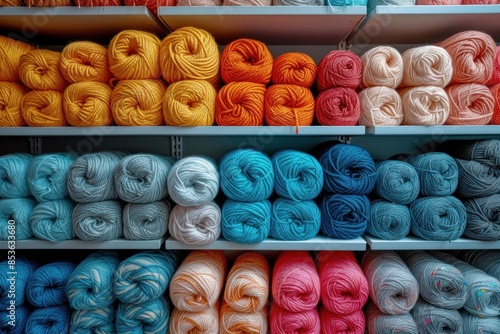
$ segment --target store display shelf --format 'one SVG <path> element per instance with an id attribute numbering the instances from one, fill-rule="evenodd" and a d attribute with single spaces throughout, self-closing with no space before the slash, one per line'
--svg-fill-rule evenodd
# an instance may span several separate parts
<path id="1" fill-rule="evenodd" d="M 97 242 L 78 240 L 70 240 L 58 242 L 53 242 L 42 240 L 33 239 L 23 240 L 18 240 L 14 243 L 17 250 L 24 249 L 38 249 L 42 250 L 49 249 L 75 249 L 104 250 L 108 249 L 111 250 L 115 249 L 130 250 L 152 250 L 161 249 L 166 239 L 165 237 L 152 240 L 134 240 L 120 239 L 101 242 Z M 0 241 L 0 249 L 8 249 L 8 241 Z"/>
<path id="2" fill-rule="evenodd" d="M 418 6 L 377 6 L 355 30 L 348 39 L 349 44 L 434 44 L 456 33 L 468 30 L 477 30 L 490 34 L 494 40 L 500 40 L 500 30 L 497 23 L 500 18 L 500 5 L 453 5 L 433 6 L 416 5 Z"/>
<path id="3" fill-rule="evenodd" d="M 327 6 L 222 6 L 196 7 L 180 6 L 178 7 L 159 7 L 158 14 L 161 20 L 173 31 L 186 26 L 192 26 L 209 31 L 215 38 L 218 44 L 224 45 L 236 39 L 244 37 L 256 39 L 268 44 L 277 45 L 335 45 L 339 43 L 351 33 L 366 16 L 366 6 L 331 7 Z"/>
<path id="4" fill-rule="evenodd" d="M 365 235 L 363 237 L 372 250 L 440 250 L 481 249 L 500 249 L 500 241 L 482 241 L 463 238 L 460 238 L 456 240 L 448 241 L 434 241 L 424 240 L 417 237 L 409 236 L 399 240 L 385 240 L 371 236 Z"/>
<path id="5" fill-rule="evenodd" d="M 165 243 L 165 249 L 172 249 L 184 250 L 199 249 L 226 250 L 306 250 L 310 251 L 333 250 L 346 250 L 361 251 L 366 250 L 366 241 L 360 237 L 350 240 L 344 240 L 334 239 L 323 236 L 317 236 L 317 237 L 304 241 L 286 241 L 271 239 L 267 239 L 262 242 L 253 244 L 243 244 L 231 242 L 221 239 L 218 240 L 208 245 L 196 245 L 186 244 L 177 240 L 172 237 L 168 238 Z"/>
<path id="6" fill-rule="evenodd" d="M 366 127 L 366 134 L 377 135 L 413 136 L 418 135 L 424 135 L 440 137 L 446 135 L 452 136 L 467 135 L 496 135 L 500 134 L 500 125 L 484 125 L 480 126 L 466 125 L 453 125 L 431 126 L 408 126 L 403 125 L 399 126 L 386 126 Z"/>

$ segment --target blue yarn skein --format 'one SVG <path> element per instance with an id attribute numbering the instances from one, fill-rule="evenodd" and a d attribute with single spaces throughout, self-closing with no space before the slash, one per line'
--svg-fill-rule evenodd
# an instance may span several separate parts
<path id="1" fill-rule="evenodd" d="M 463 200 L 463 203 L 466 209 L 467 215 L 467 224 L 463 235 L 468 238 L 478 240 L 493 241 L 500 240 L 500 217 L 499 213 L 500 203 L 500 194 L 495 194 L 490 196 L 476 198 L 472 198 Z"/>
<path id="2" fill-rule="evenodd" d="M 22 153 L 14 153 L 12 154 L 8 154 L 0 157 L 0 198 L 23 198 L 31 196 L 26 176 L 28 167 L 32 157 L 30 154 Z"/>
<path id="3" fill-rule="evenodd" d="M 412 218 L 411 227 L 411 232 L 415 235 L 426 240 L 439 241 L 449 241 L 458 239 L 463 234 L 466 227 L 467 219 L 467 215 L 465 207 L 462 202 L 453 196 L 445 196 L 441 197 L 424 197 L 416 199 L 410 206 L 410 213 Z"/>
<path id="4" fill-rule="evenodd" d="M 274 202 L 272 206 L 270 232 L 270 237 L 280 240 L 308 240 L 314 237 L 319 233 L 321 222 L 320 211 L 316 203 L 312 200 L 299 202 L 292 200 L 282 198 L 278 198 Z"/>
<path id="5" fill-rule="evenodd" d="M 330 237 L 340 239 L 354 239 L 360 236 L 365 232 L 370 216 L 370 203 L 367 197 L 363 195 L 351 195 L 333 194 L 324 197 L 320 205 L 321 217 L 321 232 Z"/>
<path id="6" fill-rule="evenodd" d="M 378 196 L 390 202 L 406 205 L 412 203 L 417 198 L 420 191 L 420 184 L 419 177 L 413 166 L 406 162 L 395 160 L 386 160 L 376 164 L 377 172 L 377 180 L 375 190 Z"/>
<path id="7" fill-rule="evenodd" d="M 72 273 L 76 268 L 76 264 L 68 262 L 54 262 L 42 266 L 33 273 L 27 283 L 26 290 L 26 296 L 31 305 L 38 307 L 47 307 L 63 305 L 67 303 L 66 288 L 67 281 Z"/>
<path id="8" fill-rule="evenodd" d="M 170 170 L 173 164 L 173 158 L 152 154 L 144 154 L 140 153 L 127 156 L 121 159 L 114 172 L 114 182 L 118 196 L 123 201 L 131 203 L 149 203 L 161 200 L 167 196 L 167 178 Z"/>
<path id="9" fill-rule="evenodd" d="M 43 202 L 63 199 L 69 196 L 67 184 L 67 174 L 71 166 L 78 156 L 68 153 L 54 153 L 52 154 L 44 154 L 34 157 L 29 164 L 26 175 L 29 187 L 32 194 L 38 202 Z"/>
<path id="10" fill-rule="evenodd" d="M 462 309 L 461 313 L 463 322 L 464 332 L 462 333 L 476 333 L 478 332 L 482 334 L 497 334 L 500 327 L 500 317 L 496 316 L 492 317 L 481 318 L 470 313 Z"/>
<path id="11" fill-rule="evenodd" d="M 277 152 L 271 158 L 275 175 L 275 191 L 279 196 L 296 201 L 311 200 L 317 197 L 320 193 L 323 187 L 324 179 L 323 170 L 319 162 L 314 156 L 300 151 L 289 149 Z"/>
<path id="12" fill-rule="evenodd" d="M 20 198 L 16 199 L 0 199 L 0 240 L 9 240 L 10 231 L 15 231 L 15 236 L 16 240 L 23 240 L 31 238 L 33 235 L 30 227 L 29 218 L 36 204 L 34 200 L 26 198 Z"/>
<path id="13" fill-rule="evenodd" d="M 264 240 L 268 237 L 270 229 L 271 213 L 272 204 L 267 200 L 247 203 L 230 200 L 226 200 L 222 208 L 222 215 L 221 224 L 223 237 L 229 241 L 245 244 L 258 243 Z"/>
<path id="14" fill-rule="evenodd" d="M 411 164 L 414 167 L 418 174 L 420 182 L 420 192 L 422 196 L 448 196 L 453 194 L 457 188 L 459 180 L 459 170 L 456 162 L 451 156 L 445 153 L 437 152 L 431 152 L 412 156 L 409 157 L 407 162 Z"/>
<path id="15" fill-rule="evenodd" d="M 123 229 L 122 214 L 122 206 L 121 202 L 111 200 L 107 201 L 90 203 L 81 203 L 75 206 L 73 213 L 72 224 L 75 235 L 82 240 L 87 241 L 106 241 L 118 239 L 122 236 Z"/>
<path id="16" fill-rule="evenodd" d="M 400 240 L 409 234 L 411 223 L 411 217 L 409 209 L 406 205 L 398 204 L 379 199 L 372 202 L 370 208 L 370 218 L 368 221 L 366 232 L 371 235 L 386 240 Z"/>
<path id="17" fill-rule="evenodd" d="M 42 308 L 38 308 L 32 311 L 28 318 L 25 330 L 26 333 L 35 334 L 56 334 L 69 333 L 70 325 L 70 311 L 68 305 L 62 305 L 58 306 L 54 306 Z"/>
<path id="18" fill-rule="evenodd" d="M 72 217 L 74 206 L 72 201 L 62 199 L 41 203 L 34 207 L 29 219 L 29 225 L 34 236 L 39 239 L 55 242 L 73 239 L 74 236 L 72 224 Z"/>
<path id="19" fill-rule="evenodd" d="M 23 305 L 26 298 L 26 286 L 32 274 L 37 269 L 36 264 L 22 257 L 18 256 L 14 264 L 16 273 L 15 280 L 15 294 L 14 298 L 16 307 Z M 7 259 L 4 261 L 0 262 L 0 308 L 4 310 L 9 307 L 12 299 L 9 295 L 9 291 L 11 287 L 12 280 L 10 280 L 12 270 Z"/>
<path id="20" fill-rule="evenodd" d="M 121 262 L 117 270 L 114 282 L 114 294 L 121 302 L 135 304 L 140 304 L 151 301 L 158 298 L 164 294 L 168 287 L 171 279 L 178 265 L 178 259 L 177 254 L 169 251 L 145 251 L 133 255 Z"/>
<path id="21" fill-rule="evenodd" d="M 5 334 L 25 334 L 24 330 L 27 323 L 29 314 L 28 310 L 26 306 L 16 306 L 15 311 L 9 312 L 11 311 L 3 310 L 0 314 L 0 333 Z M 9 322 L 15 320 L 15 327 Z"/>
<path id="22" fill-rule="evenodd" d="M 116 312 L 116 328 L 118 333 L 141 334 L 145 333 L 152 334 L 161 334 L 165 333 L 169 326 L 170 311 L 167 303 L 164 297 L 159 298 L 142 304 L 135 304 L 119 303 Z"/>
<path id="23" fill-rule="evenodd" d="M 220 186 L 225 195 L 230 199 L 243 202 L 256 202 L 269 198 L 273 191 L 274 187 L 274 170 L 271 160 L 265 153 L 249 148 L 244 148 L 231 151 L 222 157 L 219 164 L 220 182 Z"/>
<path id="24" fill-rule="evenodd" d="M 98 309 L 86 310 L 73 310 L 71 315 L 70 328 L 70 334 L 116 334 L 115 321 L 115 310 L 113 305 L 110 306 Z"/>
<path id="25" fill-rule="evenodd" d="M 69 303 L 71 307 L 77 310 L 93 310 L 107 307 L 113 304 L 116 298 L 113 292 L 114 281 L 117 268 L 119 264 L 119 259 L 117 254 L 112 252 L 95 252 L 84 259 L 75 269 L 68 279 L 66 287 L 66 291 Z"/>
<path id="26" fill-rule="evenodd" d="M 333 193 L 353 195 L 368 195 L 374 188 L 377 177 L 377 172 L 374 160 L 365 149 L 355 145 L 339 143 L 332 146 L 320 156 L 319 161 L 323 168 L 324 172 L 324 187 L 328 192 Z"/>
<path id="27" fill-rule="evenodd" d="M 368 2 L 368 0 L 327 0 L 327 5 L 334 7 L 338 7 L 355 6 L 367 6 Z"/>

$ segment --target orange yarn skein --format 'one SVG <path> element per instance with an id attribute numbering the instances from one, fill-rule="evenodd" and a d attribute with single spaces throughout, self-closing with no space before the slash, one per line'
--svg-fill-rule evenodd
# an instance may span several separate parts
<path id="1" fill-rule="evenodd" d="M 220 325 L 219 334 L 249 333 L 254 334 L 268 334 L 268 317 L 267 306 L 255 312 L 239 312 L 233 309 L 223 301 L 220 311 L 220 320 L 219 318 Z"/>
<path id="2" fill-rule="evenodd" d="M 22 101 L 24 96 L 29 90 L 24 86 L 20 84 L 12 82 L 0 82 L 0 127 L 13 127 L 22 126 L 26 125 L 21 112 Z"/>
<path id="3" fill-rule="evenodd" d="M 70 125 L 77 126 L 105 126 L 113 124 L 113 119 L 110 107 L 110 103 L 112 90 L 110 86 L 106 84 L 97 82 L 81 82 L 70 85 L 65 91 L 63 97 L 63 109 L 67 120 Z"/>
<path id="4" fill-rule="evenodd" d="M 22 114 L 24 119 L 29 126 L 38 127 L 66 126 L 68 124 L 64 114 L 63 107 L 62 108 L 63 95 L 61 92 L 49 90 L 43 91 L 29 91 L 24 97 L 22 103 Z"/>
<path id="5" fill-rule="evenodd" d="M 59 68 L 61 53 L 54 51 L 41 49 L 37 49 L 29 52 L 21 56 L 19 66 L 19 74 L 22 81 L 28 88 L 35 90 L 51 90 L 63 92 L 68 85 Z"/>
<path id="6" fill-rule="evenodd" d="M 222 87 L 217 94 L 215 109 L 215 113 L 216 123 L 221 126 L 259 126 L 264 124 L 264 101 L 266 90 L 266 86 L 262 84 L 247 82 L 232 82 Z"/>
<path id="7" fill-rule="evenodd" d="M 271 79 L 273 64 L 273 59 L 272 55 L 265 44 L 257 40 L 241 38 L 229 43 L 224 50 L 221 57 L 221 75 L 225 83 L 236 81 L 245 81 L 264 84 L 268 84 Z"/>
<path id="8" fill-rule="evenodd" d="M 78 41 L 69 44 L 63 49 L 60 64 L 60 70 L 64 77 L 69 83 L 73 83 L 85 81 L 94 81 L 109 84 L 109 83 L 113 76 L 109 68 L 108 55 L 108 51 L 106 47 L 96 43 L 88 41 Z"/>
<path id="9" fill-rule="evenodd" d="M 271 79 L 274 84 L 292 84 L 310 88 L 315 82 L 317 70 L 317 66 L 313 59 L 307 54 L 295 52 L 281 54 L 281 55 L 274 59 L 272 70 L 272 75 Z"/>
<path id="10" fill-rule="evenodd" d="M 144 79 L 158 79 L 161 75 L 159 61 L 160 39 L 155 35 L 148 32 L 136 30 L 124 30 L 116 35 L 112 38 L 108 47 L 108 59 L 111 71 L 115 77 L 121 80 Z"/>
<path id="11" fill-rule="evenodd" d="M 124 80 L 119 82 L 114 88 L 111 97 L 111 107 L 114 119 L 117 125 L 124 126 L 157 126 L 165 124 L 162 112 L 162 101 L 165 94 L 166 88 L 165 84 L 159 80 Z"/>
<path id="12" fill-rule="evenodd" d="M 206 80 L 216 87 L 219 83 L 220 75 L 220 59 L 218 46 L 213 36 L 208 32 L 204 30 L 192 27 L 183 27 L 166 36 L 161 43 L 160 52 L 160 63 L 162 75 L 165 81 L 172 83 L 182 80 Z"/>
<path id="13" fill-rule="evenodd" d="M 3 36 L 0 35 L 0 64 L 2 64 L 2 69 L 0 72 L 0 81 L 11 82 L 21 82 L 19 75 L 19 64 L 21 56 L 28 52 L 35 49 L 32 45 Z"/>

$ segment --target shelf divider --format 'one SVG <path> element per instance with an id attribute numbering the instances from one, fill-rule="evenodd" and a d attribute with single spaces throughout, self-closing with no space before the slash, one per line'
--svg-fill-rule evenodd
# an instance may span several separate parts
<path id="1" fill-rule="evenodd" d="M 385 240 L 375 237 L 367 235 L 362 236 L 367 242 L 368 246 L 373 250 L 440 250 L 481 249 L 500 249 L 500 241 L 481 241 L 464 238 L 460 238 L 456 240 L 448 241 L 434 241 L 424 240 L 417 237 L 411 236 L 406 237 L 400 240 Z"/>

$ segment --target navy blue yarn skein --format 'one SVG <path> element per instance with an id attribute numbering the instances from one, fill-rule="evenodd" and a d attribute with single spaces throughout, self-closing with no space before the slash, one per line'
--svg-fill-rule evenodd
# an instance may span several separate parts
<path id="1" fill-rule="evenodd" d="M 5 334 L 25 334 L 24 330 L 28 320 L 29 313 L 28 309 L 25 305 L 21 306 L 16 306 L 14 314 L 7 310 L 3 310 L 0 314 L 0 333 Z M 11 321 L 15 319 L 15 326 L 12 326 Z"/>
<path id="2" fill-rule="evenodd" d="M 278 198 L 274 202 L 272 206 L 270 232 L 270 237 L 280 240 L 308 240 L 314 237 L 319 233 L 321 222 L 320 215 L 320 211 L 316 203 L 312 200 L 304 201 L 296 201 L 282 198 Z"/>
<path id="3" fill-rule="evenodd" d="M 34 237 L 44 240 L 55 242 L 66 240 L 70 240 L 74 238 L 74 234 L 72 224 L 72 216 L 74 207 L 74 203 L 70 200 L 62 199 L 41 203 L 36 206 L 31 213 L 29 220 L 29 224 Z"/>
<path id="4" fill-rule="evenodd" d="M 68 262 L 54 262 L 42 266 L 33 273 L 27 283 L 26 290 L 26 296 L 31 305 L 38 307 L 47 307 L 67 304 L 66 287 L 67 282 L 72 272 L 76 269 L 76 264 Z"/>
<path id="5" fill-rule="evenodd" d="M 375 190 L 378 196 L 390 202 L 407 205 L 413 202 L 417 198 L 420 191 L 420 184 L 419 177 L 413 166 L 405 162 L 396 160 L 386 160 L 376 164 L 377 172 L 377 180 Z"/>
<path id="6" fill-rule="evenodd" d="M 332 193 L 355 195 L 367 195 L 372 191 L 376 183 L 377 173 L 375 163 L 371 156 L 365 149 L 355 145 L 340 143 L 332 146 L 320 156 L 319 161 L 323 168 L 324 172 L 324 189 Z"/>
<path id="7" fill-rule="evenodd" d="M 422 196 L 448 196 L 453 194 L 457 188 L 459 180 L 459 172 L 457 164 L 453 158 L 446 153 L 438 152 L 431 152 L 412 156 L 409 157 L 407 162 L 411 164 L 414 167 L 418 174 L 420 182 L 420 192 Z"/>
<path id="8" fill-rule="evenodd" d="M 271 220 L 271 212 L 272 204 L 267 200 L 247 203 L 230 200 L 226 200 L 222 208 L 222 215 L 221 224 L 223 237 L 229 241 L 245 244 L 257 243 L 266 239 L 269 235 Z"/>
<path id="9" fill-rule="evenodd" d="M 119 303 L 116 312 L 116 328 L 118 333 L 141 334 L 145 333 L 156 334 L 165 333 L 169 326 L 170 310 L 168 305 L 164 297 L 159 298 L 142 304 L 133 304 Z"/>
<path id="10" fill-rule="evenodd" d="M 500 192 L 500 168 L 488 166 L 476 161 L 470 160 L 455 159 L 459 170 L 459 180 L 457 188 L 457 193 L 460 197 L 467 198 L 483 197 L 492 195 Z"/>
<path id="11" fill-rule="evenodd" d="M 115 317 L 115 309 L 113 305 L 104 308 L 89 310 L 73 310 L 71 315 L 70 328 L 70 334 L 116 334 Z"/>
<path id="12" fill-rule="evenodd" d="M 26 176 L 28 167 L 32 157 L 30 154 L 22 153 L 14 153 L 0 156 L 0 198 L 21 198 L 30 197 L 31 195 Z"/>
<path id="13" fill-rule="evenodd" d="M 406 205 L 398 204 L 386 201 L 386 200 L 379 199 L 372 202 L 370 208 L 370 218 L 368 221 L 366 232 L 371 235 L 386 240 L 400 240 L 409 234 L 411 223 L 411 217 L 409 209 Z"/>
<path id="14" fill-rule="evenodd" d="M 62 305 L 58 306 L 54 306 L 42 308 L 38 308 L 32 311 L 28 318 L 25 330 L 26 333 L 35 334 L 58 334 L 69 333 L 70 325 L 70 311 L 68 305 Z"/>
<path id="15" fill-rule="evenodd" d="M 340 239 L 354 239 L 360 236 L 365 232 L 370 216 L 370 202 L 366 196 L 362 195 L 354 195 L 332 194 L 324 197 L 320 205 L 321 217 L 321 232 L 330 237 Z"/>
<path id="16" fill-rule="evenodd" d="M 463 235 L 468 238 L 479 240 L 491 241 L 500 240 L 500 194 L 496 194 L 489 196 L 476 198 L 472 198 L 463 200 L 463 203 L 466 209 L 467 215 L 467 224 Z"/>
<path id="17" fill-rule="evenodd" d="M 22 240 L 31 238 L 33 236 L 29 221 L 30 216 L 36 204 L 34 200 L 27 198 L 17 198 L 15 199 L 0 199 L 0 240 L 8 241 L 11 231 L 14 231 L 16 240 Z"/>
<path id="18" fill-rule="evenodd" d="M 12 271 L 8 260 L 0 262 L 0 305 L 1 309 L 5 309 L 9 307 L 12 299 L 13 301 L 14 299 L 16 307 L 21 306 L 25 303 L 26 297 L 26 286 L 32 274 L 37 268 L 36 263 L 32 262 L 25 258 L 18 255 L 15 260 L 15 269 L 16 273 L 15 280 L 11 280 L 11 275 L 8 273 Z M 8 290 L 12 291 L 11 285 L 14 284 L 15 295 L 13 299 Z"/>

